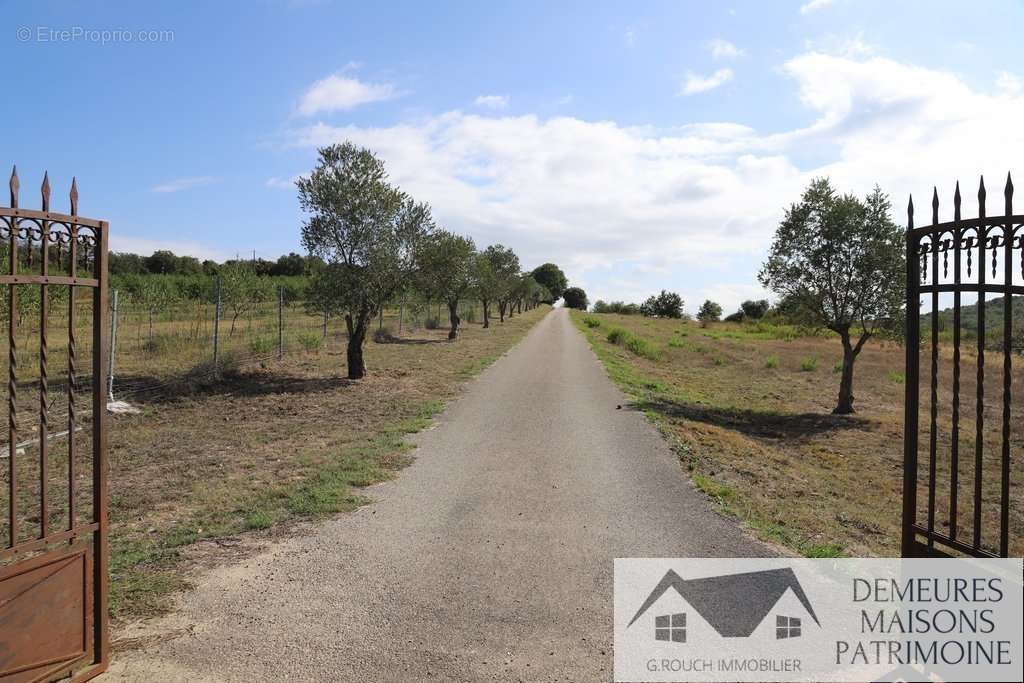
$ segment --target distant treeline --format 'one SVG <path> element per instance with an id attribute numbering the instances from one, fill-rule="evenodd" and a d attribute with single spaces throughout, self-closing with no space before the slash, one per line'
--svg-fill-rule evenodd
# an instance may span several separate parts
<path id="1" fill-rule="evenodd" d="M 109 256 L 109 271 L 111 275 L 143 275 L 147 274 L 168 275 L 205 275 L 210 276 L 217 275 L 222 267 L 243 264 L 251 268 L 259 276 L 308 276 L 318 267 L 323 265 L 323 260 L 314 256 L 305 256 L 293 252 L 279 257 L 275 262 L 263 259 L 234 259 L 219 263 L 209 259 L 200 261 L 197 257 L 179 256 L 168 250 L 159 250 L 148 256 L 122 252 L 111 252 Z"/>

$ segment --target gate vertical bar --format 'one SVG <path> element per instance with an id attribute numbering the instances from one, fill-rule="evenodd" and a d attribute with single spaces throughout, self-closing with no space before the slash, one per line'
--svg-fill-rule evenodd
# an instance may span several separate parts
<path id="1" fill-rule="evenodd" d="M 914 234 L 914 211 L 911 197 L 908 207 L 908 221 L 906 251 L 906 327 L 905 415 L 902 536 L 902 556 L 914 555 L 917 479 L 918 399 L 919 372 L 918 367 L 919 341 L 919 262 L 917 256 L 917 239 Z"/>
<path id="2" fill-rule="evenodd" d="M 284 352 L 283 333 L 283 318 L 284 296 L 284 290 L 283 286 L 279 286 L 278 309 L 278 358 L 279 360 L 283 359 Z"/>
<path id="3" fill-rule="evenodd" d="M 76 403 L 77 381 L 77 336 L 76 287 L 72 284 L 69 288 L 68 338 L 68 482 L 69 530 L 75 528 L 76 516 L 76 467 L 75 436 L 77 424 Z M 69 275 L 73 280 L 77 275 L 77 250 L 78 230 L 73 221 L 69 226 Z M 78 212 L 78 195 L 76 179 L 73 177 L 70 194 L 70 216 L 76 216 Z"/>
<path id="4" fill-rule="evenodd" d="M 1012 210 L 1013 186 L 1011 177 L 1008 172 L 1004 193 L 1006 221 L 1003 226 L 1005 291 L 1004 302 L 1003 357 L 1004 355 L 1002 430 L 1000 512 L 1000 556 L 1008 557 L 1009 497 L 1010 473 L 1010 433 L 1012 365 L 1012 335 L 1013 313 L 1012 299 L 1013 261 L 1013 229 Z"/>
<path id="5" fill-rule="evenodd" d="M 105 377 L 109 339 L 105 317 L 108 313 L 108 222 L 101 221 L 95 235 L 93 262 L 95 276 L 97 283 L 93 293 L 93 432 L 92 436 L 93 454 L 93 504 L 95 519 L 98 527 L 94 534 L 94 556 L 93 560 L 95 595 L 94 602 L 94 660 L 104 668 L 109 661 L 108 632 L 108 529 L 107 490 L 108 461 L 107 456 L 107 424 L 105 396 L 101 387 L 96 385 Z"/>
<path id="6" fill-rule="evenodd" d="M 950 477 L 950 539 L 957 539 L 958 523 L 958 498 L 960 414 L 961 354 L 960 350 L 961 338 L 961 279 L 962 257 L 961 244 L 963 237 L 961 221 L 961 196 L 958 182 L 957 181 L 954 197 L 954 297 L 953 364 L 953 391 Z"/>
<path id="7" fill-rule="evenodd" d="M 8 399 L 9 421 L 9 535 L 9 547 L 16 546 L 18 537 L 17 502 L 17 472 L 16 468 L 17 440 L 17 366 L 16 345 L 17 323 L 17 285 L 13 284 L 8 285 L 9 337 L 9 395 Z M 17 274 L 19 228 L 17 218 L 10 217 L 9 273 L 12 277 Z M 10 196 L 10 205 L 12 209 L 18 209 L 18 196 L 19 182 L 15 166 L 9 182 Z"/>
<path id="8" fill-rule="evenodd" d="M 978 268 L 979 280 L 977 315 L 978 356 L 977 361 L 976 396 L 976 423 L 975 448 L 973 546 L 976 550 L 981 548 L 983 446 L 984 410 L 985 344 L 986 340 L 985 309 L 986 297 L 985 293 L 986 271 L 985 251 L 988 234 L 985 220 L 986 216 L 986 192 L 982 176 L 978 192 L 979 214 L 978 236 L 979 248 Z"/>
<path id="9" fill-rule="evenodd" d="M 49 287 L 45 282 L 40 285 L 40 336 L 39 359 L 39 444 L 40 490 L 40 538 L 46 538 L 49 530 L 49 510 L 48 505 L 49 493 L 48 392 L 48 331 Z M 49 275 L 48 268 L 49 222 L 45 219 L 40 222 L 41 231 L 40 242 L 41 257 L 40 262 L 41 274 L 44 279 Z M 49 212 L 50 188 L 47 172 L 45 172 L 41 191 L 43 212 Z"/>
<path id="10" fill-rule="evenodd" d="M 939 201 L 936 186 L 933 190 L 932 211 L 932 222 L 933 230 L 930 241 L 932 268 L 931 324 L 930 403 L 928 496 L 927 526 L 929 534 L 927 542 L 930 548 L 934 546 L 933 534 L 935 526 L 937 453 L 938 359 L 938 308 L 939 304 L 938 291 L 939 279 L 938 256 L 940 244 L 938 230 L 938 215 Z"/>

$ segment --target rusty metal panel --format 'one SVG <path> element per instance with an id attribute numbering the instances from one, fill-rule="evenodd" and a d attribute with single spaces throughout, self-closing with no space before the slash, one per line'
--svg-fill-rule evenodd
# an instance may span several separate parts
<path id="1" fill-rule="evenodd" d="M 72 179 L 69 214 L 51 213 L 49 174 L 42 179 L 40 211 L 19 208 L 20 181 L 15 170 L 10 176 L 10 205 L 0 208 L 0 253 L 6 261 L 0 281 L 6 292 L 8 339 L 8 417 L 6 465 L 1 473 L 8 507 L 0 523 L 0 683 L 20 681 L 87 680 L 104 671 L 109 663 L 108 602 L 107 435 L 105 394 L 102 380 L 107 354 L 107 222 L 78 217 L 78 184 Z M 80 395 L 79 366 L 81 334 L 77 324 L 76 303 L 89 300 L 75 291 L 84 288 L 91 296 L 92 377 L 87 386 L 91 401 Z M 66 305 L 66 370 L 51 361 L 64 330 L 50 323 L 51 312 Z M 27 290 L 39 296 L 38 316 L 25 317 L 18 309 L 19 294 Z M 74 435 L 83 425 L 91 427 L 90 445 L 75 442 Z M 66 390 L 57 392 L 50 382 L 59 373 L 67 375 Z M 61 304 L 61 289 L 51 295 L 52 288 L 66 288 L 67 304 Z M 66 414 L 57 404 L 60 397 L 66 398 Z M 54 433 L 55 425 L 67 426 L 67 431 Z M 81 490 L 90 478 L 92 491 Z M 26 362 L 27 352 L 38 362 Z M 53 440 L 65 436 L 66 445 Z"/>
<path id="2" fill-rule="evenodd" d="M 5 568 L 0 573 L 0 683 L 9 683 L 45 680 L 86 657 L 91 649 L 92 564 L 91 552 L 85 544 L 74 549 L 54 551 Z"/>

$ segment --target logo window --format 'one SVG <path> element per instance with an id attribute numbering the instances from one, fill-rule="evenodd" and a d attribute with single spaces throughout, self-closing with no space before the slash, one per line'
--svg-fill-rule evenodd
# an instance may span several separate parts
<path id="1" fill-rule="evenodd" d="M 801 622 L 800 618 L 781 616 L 776 616 L 776 635 L 777 639 L 793 638 L 801 636 Z"/>
<path id="2" fill-rule="evenodd" d="M 660 615 L 655 617 L 655 639 L 661 641 L 682 642 L 686 642 L 686 613 L 677 613 L 669 615 Z"/>

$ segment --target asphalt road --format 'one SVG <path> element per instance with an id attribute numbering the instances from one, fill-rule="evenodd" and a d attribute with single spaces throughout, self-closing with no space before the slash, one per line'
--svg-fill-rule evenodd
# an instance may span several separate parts
<path id="1" fill-rule="evenodd" d="M 369 489 L 375 503 L 321 525 L 315 533 L 289 540 L 242 564 L 221 567 L 203 576 L 197 588 L 184 596 L 177 615 L 153 626 L 155 630 L 186 627 L 191 633 L 117 656 L 111 677 L 142 681 L 289 680 L 349 681 L 474 680 L 581 681 L 611 680 L 612 558 L 634 556 L 757 556 L 771 552 L 712 511 L 691 485 L 664 441 L 639 412 L 616 408 L 627 401 L 610 380 L 565 310 L 558 309 L 541 321 L 519 345 L 482 374 L 442 416 L 437 427 L 417 436 L 416 462 L 394 480 Z"/>

